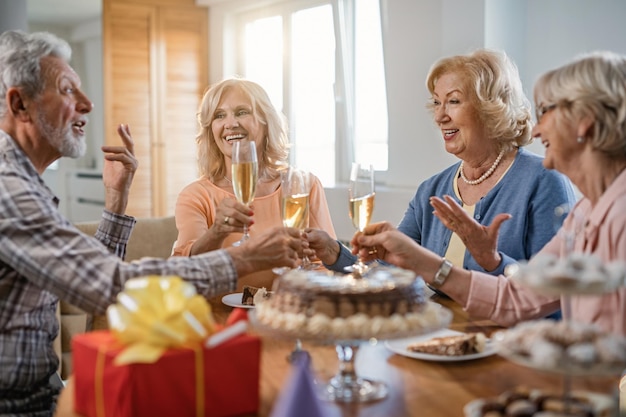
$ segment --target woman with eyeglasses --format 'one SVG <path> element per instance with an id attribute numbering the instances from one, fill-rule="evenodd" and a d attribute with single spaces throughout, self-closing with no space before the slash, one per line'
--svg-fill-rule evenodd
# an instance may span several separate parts
<path id="1" fill-rule="evenodd" d="M 543 247 L 553 236 L 560 223 L 555 227 L 555 210 L 558 206 L 573 204 L 576 198 L 572 186 L 562 174 L 542 168 L 542 157 L 523 149 L 532 142 L 531 104 L 524 94 L 516 65 L 502 52 L 481 49 L 472 53 L 444 58 L 433 64 L 425 82 L 432 98 L 428 105 L 446 151 L 458 158 L 458 162 L 420 184 L 399 225 L 398 229 L 419 244 L 445 258 L 446 264 L 497 275 L 504 273 L 507 266 L 529 258 Z M 309 231 L 309 245 L 329 268 L 339 271 L 353 263 L 354 257 L 349 250 L 319 231 Z"/>
<path id="2" fill-rule="evenodd" d="M 608 52 L 596 52 L 578 58 L 572 62 L 543 74 L 535 85 L 534 93 L 539 122 L 533 129 L 533 137 L 540 139 L 546 149 L 543 164 L 547 169 L 559 171 L 567 176 L 583 195 L 564 220 L 562 228 L 537 255 L 537 259 L 551 257 L 564 258 L 571 253 L 593 255 L 604 265 L 616 262 L 626 262 L 626 56 Z M 387 223 L 378 223 L 365 230 L 365 235 L 355 235 L 353 242 L 362 255 L 371 259 L 375 256 L 414 271 L 431 284 L 438 282 L 441 289 L 458 302 L 474 317 L 484 317 L 506 326 L 550 313 L 560 307 L 561 298 L 543 295 L 502 276 L 496 277 L 475 271 L 471 272 L 455 266 L 447 268 L 440 255 L 418 245 Z M 571 319 L 577 322 L 596 324 L 606 331 L 626 336 L 626 285 L 614 291 L 597 295 L 571 295 Z M 376 255 L 369 255 L 369 247 L 377 247 Z"/>

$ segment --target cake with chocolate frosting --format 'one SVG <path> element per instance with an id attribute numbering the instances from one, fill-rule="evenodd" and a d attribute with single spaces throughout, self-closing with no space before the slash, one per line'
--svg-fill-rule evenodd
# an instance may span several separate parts
<path id="1" fill-rule="evenodd" d="M 486 343 L 486 337 L 484 333 L 478 332 L 457 335 L 436 337 L 423 342 L 416 342 L 408 345 L 407 350 L 414 352 L 446 356 L 458 356 L 479 353 L 484 351 Z"/>
<path id="2" fill-rule="evenodd" d="M 361 278 L 356 278 L 351 275 L 337 275 L 329 272 L 293 270 L 275 280 L 272 297 L 256 305 L 256 317 L 261 325 L 302 338 L 325 338 L 333 340 L 383 338 L 405 335 L 419 334 L 446 326 L 451 318 L 449 311 L 435 304 L 427 302 L 424 291 L 425 287 L 424 281 L 411 272 L 397 268 L 380 267 Z"/>

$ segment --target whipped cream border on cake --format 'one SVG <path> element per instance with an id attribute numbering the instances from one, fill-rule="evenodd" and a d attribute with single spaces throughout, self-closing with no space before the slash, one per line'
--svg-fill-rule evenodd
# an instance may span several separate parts
<path id="1" fill-rule="evenodd" d="M 428 302 L 420 313 L 411 312 L 404 315 L 394 314 L 388 317 L 376 316 L 372 318 L 361 312 L 346 318 L 337 317 L 331 318 L 323 314 L 318 314 L 308 317 L 302 313 L 285 313 L 271 307 L 268 303 L 264 302 L 256 306 L 256 317 L 260 323 L 271 328 L 299 338 L 307 338 L 337 340 L 381 338 L 420 334 L 444 327 L 451 321 L 451 312 L 435 303 Z"/>
<path id="2" fill-rule="evenodd" d="M 421 278 L 416 278 L 414 273 L 397 268 L 383 267 L 373 271 L 365 278 L 354 278 L 348 275 L 338 276 L 331 273 L 292 271 L 280 277 L 281 285 L 286 285 L 289 289 L 300 290 L 302 299 L 308 302 L 317 298 L 323 298 L 326 293 L 340 297 L 344 295 L 348 298 L 362 294 L 373 299 L 396 287 L 407 288 L 410 295 L 418 298 L 417 304 L 411 306 L 403 299 L 392 307 L 391 314 L 380 315 L 356 311 L 343 317 L 334 317 L 318 312 L 312 315 L 308 307 L 303 311 L 291 312 L 275 307 L 271 299 L 257 304 L 255 316 L 261 325 L 293 337 L 323 340 L 341 340 L 400 337 L 420 334 L 444 327 L 451 323 L 452 313 L 438 304 L 426 301 L 424 293 L 425 284 Z M 275 288 L 274 294 L 280 298 L 280 292 Z M 307 289 L 311 289 L 311 294 L 307 294 Z"/>

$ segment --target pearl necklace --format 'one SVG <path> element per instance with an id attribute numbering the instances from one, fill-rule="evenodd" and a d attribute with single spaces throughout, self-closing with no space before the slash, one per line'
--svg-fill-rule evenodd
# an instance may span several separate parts
<path id="1" fill-rule="evenodd" d="M 503 148 L 494 162 L 490 168 L 482 175 L 478 179 L 474 180 L 468 180 L 465 176 L 463 169 L 464 161 L 461 162 L 460 169 L 460 175 L 462 179 L 466 184 L 471 185 L 477 185 L 481 183 L 491 176 L 495 170 L 498 166 L 501 160 L 504 155 L 505 151 Z"/>

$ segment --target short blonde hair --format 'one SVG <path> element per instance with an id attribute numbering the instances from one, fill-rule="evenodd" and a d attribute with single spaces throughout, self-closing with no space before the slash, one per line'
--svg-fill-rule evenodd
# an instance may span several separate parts
<path id="1" fill-rule="evenodd" d="M 262 152 L 259 152 L 259 172 L 269 171 L 270 177 L 275 177 L 279 169 L 286 164 L 288 157 L 288 147 L 287 124 L 286 119 L 283 114 L 278 112 L 272 104 L 266 91 L 257 83 L 240 78 L 229 78 L 210 86 L 204 95 L 198 111 L 197 118 L 201 129 L 196 137 L 198 148 L 198 164 L 200 173 L 213 181 L 220 179 L 226 175 L 225 164 L 223 154 L 217 145 L 211 129 L 211 125 L 218 105 L 225 92 L 234 89 L 238 89 L 250 99 L 253 115 L 259 122 L 266 126 L 267 135 L 262 146 Z"/>
<path id="2" fill-rule="evenodd" d="M 468 54 L 452 56 L 441 59 L 432 66 L 426 80 L 426 85 L 430 93 L 434 94 L 435 84 L 444 75 L 453 73 L 461 77 L 464 83 L 461 87 L 462 91 L 467 94 L 475 107 L 482 123 L 493 139 L 499 141 L 501 147 L 508 148 L 524 146 L 532 142 L 532 124 L 531 105 L 523 90 L 517 67 L 504 52 L 480 49 Z M 433 111 L 433 104 L 429 103 L 428 108 Z"/>
<path id="3" fill-rule="evenodd" d="M 613 158 L 626 158 L 626 56 L 607 51 L 596 51 L 578 57 L 569 63 L 547 72 L 538 79 L 534 88 L 535 102 L 541 104 L 557 104 L 565 120 L 578 120 L 589 116 L 593 118 L 594 123 L 590 133 L 592 137 L 587 137 L 594 149 L 601 151 Z"/>

